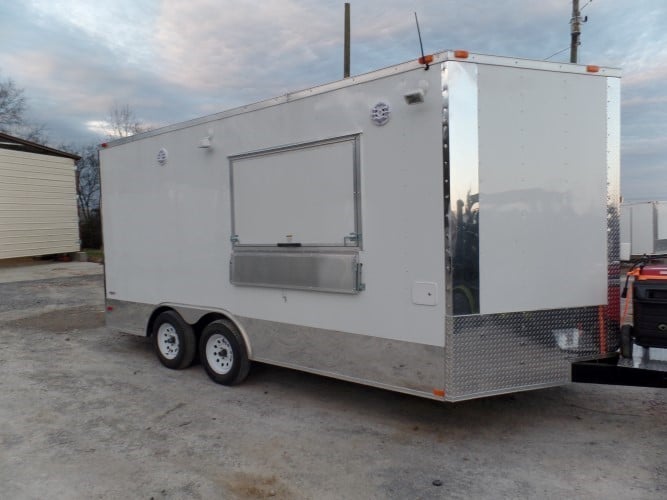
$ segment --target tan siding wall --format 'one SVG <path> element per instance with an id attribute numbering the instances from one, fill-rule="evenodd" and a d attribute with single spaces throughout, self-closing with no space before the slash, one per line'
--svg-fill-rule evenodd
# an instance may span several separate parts
<path id="1" fill-rule="evenodd" d="M 0 259 L 49 254 L 79 251 L 79 237 L 74 164 L 72 159 L 0 149 Z"/>

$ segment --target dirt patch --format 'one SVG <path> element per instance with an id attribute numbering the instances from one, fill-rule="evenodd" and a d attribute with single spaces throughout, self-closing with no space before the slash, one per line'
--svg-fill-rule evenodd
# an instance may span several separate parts
<path id="1" fill-rule="evenodd" d="M 269 499 L 284 500 L 296 498 L 293 492 L 292 493 L 277 479 L 275 475 L 269 476 L 240 472 L 235 474 L 228 482 L 229 489 L 237 496 L 242 499 Z"/>
<path id="2" fill-rule="evenodd" d="M 104 311 L 102 307 L 96 305 L 94 306 L 83 306 L 54 310 L 14 321 L 11 325 L 18 328 L 46 330 L 55 333 L 64 333 L 80 329 L 88 329 L 100 327 L 104 325 Z"/>

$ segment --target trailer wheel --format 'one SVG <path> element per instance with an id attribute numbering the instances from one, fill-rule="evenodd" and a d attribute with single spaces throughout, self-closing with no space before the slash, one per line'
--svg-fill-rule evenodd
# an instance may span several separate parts
<path id="1" fill-rule="evenodd" d="M 153 325 L 152 336 L 153 343 L 156 354 L 161 363 L 168 368 L 173 369 L 183 369 L 188 367 L 192 364 L 196 351 L 196 338 L 192 327 L 183 320 L 178 313 L 171 311 L 165 311 L 158 315 Z"/>
<path id="2" fill-rule="evenodd" d="M 621 327 L 621 353 L 622 357 L 627 358 L 632 358 L 633 354 L 632 326 L 626 324 Z"/>
<path id="3" fill-rule="evenodd" d="M 217 383 L 225 385 L 232 385 L 237 384 L 244 380 L 249 372 L 250 364 L 245 343 L 237 329 L 231 322 L 224 320 L 215 320 L 205 327 L 201 335 L 199 349 L 201 362 L 210 378 Z"/>

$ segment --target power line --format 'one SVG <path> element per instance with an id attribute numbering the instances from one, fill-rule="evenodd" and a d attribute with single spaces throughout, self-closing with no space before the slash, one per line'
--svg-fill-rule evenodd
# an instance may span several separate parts
<path id="1" fill-rule="evenodd" d="M 543 60 L 546 61 L 552 58 L 557 55 L 562 53 L 570 49 L 570 46 L 568 46 L 563 49 L 556 52 Z"/>

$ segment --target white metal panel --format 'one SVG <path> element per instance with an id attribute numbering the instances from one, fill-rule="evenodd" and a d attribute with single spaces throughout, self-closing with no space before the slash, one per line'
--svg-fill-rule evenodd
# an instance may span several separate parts
<path id="1" fill-rule="evenodd" d="M 606 129 L 598 125 L 606 121 L 606 79 L 574 74 L 558 74 L 528 69 L 516 69 L 493 66 L 479 66 L 479 124 L 480 230 L 480 301 L 482 314 L 550 309 L 607 304 L 607 188 Z"/>
<path id="2" fill-rule="evenodd" d="M 631 237 L 632 239 L 632 226 L 631 222 L 632 218 L 632 207 L 627 205 L 623 204 L 620 207 L 620 234 L 621 256 L 621 260 L 629 261 L 632 253 Z"/>
<path id="3" fill-rule="evenodd" d="M 631 205 L 631 223 L 632 231 L 631 250 L 633 255 L 652 254 L 655 249 L 655 207 L 653 202 L 645 202 L 643 203 L 635 203 Z"/>
<path id="4" fill-rule="evenodd" d="M 620 249 L 619 254 L 621 262 L 622 261 L 630 261 L 632 256 L 631 247 L 631 243 L 627 242 L 621 242 L 620 245 Z"/>
<path id="5" fill-rule="evenodd" d="M 413 303 L 418 305 L 435 306 L 438 302 L 437 283 L 419 282 L 414 282 L 412 290 L 412 299 Z"/>
<path id="6" fill-rule="evenodd" d="M 412 290 L 414 282 L 429 282 L 444 290 L 444 226 L 440 72 L 418 69 L 288 102 L 160 133 L 101 151 L 107 293 L 110 298 L 150 304 L 169 302 L 227 309 L 237 316 L 439 346 L 444 344 L 444 300 L 429 308 L 412 302 Z M 231 220 L 228 157 L 247 152 L 361 133 L 361 208 L 364 242 L 360 257 L 366 290 L 356 295 L 236 286 L 229 283 Z M 380 100 L 392 106 L 392 119 L 381 128 L 372 124 L 369 110 Z M 429 87 L 423 104 L 407 105 L 402 97 L 405 92 L 418 87 L 425 80 Z M 164 167 L 156 166 L 155 156 L 161 147 L 167 149 L 170 158 Z M 198 148 L 199 142 L 210 130 L 214 131 L 212 145 L 208 150 Z"/>
<path id="7" fill-rule="evenodd" d="M 663 240 L 667 239 L 667 202 L 656 202 L 655 207 L 656 205 L 657 233 L 657 240 Z"/>
<path id="8" fill-rule="evenodd" d="M 232 160 L 232 166 L 234 230 L 241 245 L 288 243 L 343 245 L 345 237 L 355 232 L 354 159 L 354 138 L 343 141 L 295 148 Z"/>
<path id="9" fill-rule="evenodd" d="M 40 154 L 0 149 L 0 258 L 9 258 L 79 251 L 79 236 L 74 163 L 72 159 Z"/>

